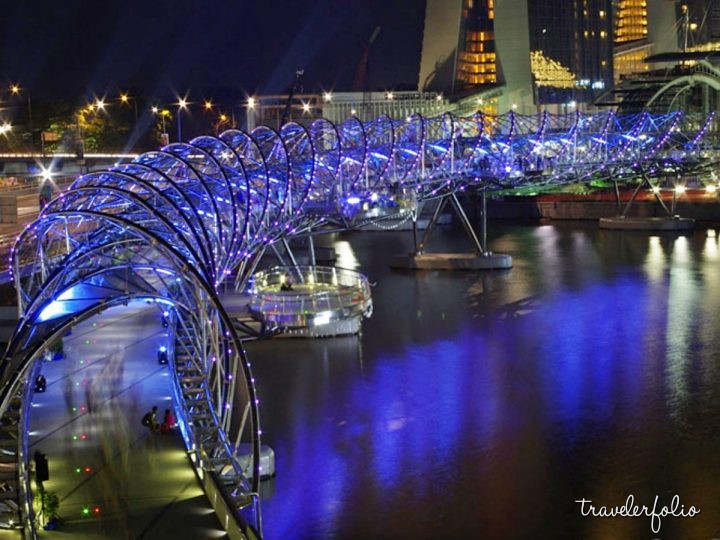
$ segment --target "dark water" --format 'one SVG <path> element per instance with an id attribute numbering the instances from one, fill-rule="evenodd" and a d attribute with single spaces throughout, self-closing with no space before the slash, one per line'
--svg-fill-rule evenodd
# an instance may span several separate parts
<path id="1" fill-rule="evenodd" d="M 373 317 L 365 322 L 362 337 L 321 340 L 280 340 L 251 344 L 249 351 L 259 386 L 264 440 L 276 450 L 278 477 L 267 485 L 262 508 L 266 538 L 720 538 L 720 248 L 717 230 L 701 230 L 686 236 L 600 231 L 590 223 L 537 226 L 492 226 L 492 250 L 513 254 L 515 267 L 510 271 L 486 273 L 392 271 L 387 266 L 390 255 L 410 249 L 410 233 L 352 233 L 340 238 L 341 265 L 351 265 L 353 253 L 375 286 Z M 591 499 L 597 506 L 620 506 L 632 493 L 637 503 L 651 506 L 657 494 L 660 508 L 678 494 L 682 505 L 702 509 L 695 518 L 665 517 L 659 534 L 653 534 L 649 517 L 603 519 L 580 516 L 579 498 Z M 434 245 L 435 250 L 467 247 L 459 232 L 445 231 Z"/>

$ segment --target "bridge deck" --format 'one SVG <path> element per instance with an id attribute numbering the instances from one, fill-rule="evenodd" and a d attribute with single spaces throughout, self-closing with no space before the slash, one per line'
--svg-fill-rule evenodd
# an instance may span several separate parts
<path id="1" fill-rule="evenodd" d="M 44 488 L 56 493 L 60 500 L 60 513 L 65 522 L 59 530 L 75 539 L 96 538 L 208 538 L 225 536 L 191 468 L 179 435 L 150 434 L 140 423 L 141 416 L 153 405 L 158 405 L 160 422 L 164 410 L 171 402 L 170 378 L 167 367 L 157 364 L 156 348 L 166 340 L 157 308 L 134 302 L 127 307 L 114 308 L 76 327 L 71 336 L 64 339 L 66 359 L 54 362 L 44 362 L 42 371 L 48 382 L 46 394 L 35 394 L 31 416 L 30 435 L 31 455 L 37 448 L 48 456 L 50 477 Z"/>

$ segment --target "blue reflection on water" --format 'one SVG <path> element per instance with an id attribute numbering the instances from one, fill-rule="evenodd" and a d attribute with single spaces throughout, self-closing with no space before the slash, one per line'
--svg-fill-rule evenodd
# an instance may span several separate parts
<path id="1" fill-rule="evenodd" d="M 360 531 L 375 530 L 379 523 L 395 523 L 396 529 L 416 534 L 431 530 L 442 531 L 449 514 L 462 521 L 478 509 L 463 509 L 455 494 L 471 501 L 481 498 L 488 514 L 500 515 L 511 524 L 516 492 L 525 490 L 535 494 L 534 504 L 543 506 L 548 484 L 529 485 L 527 478 L 544 477 L 535 469 L 552 467 L 545 481 L 554 483 L 585 472 L 553 461 L 558 453 L 565 455 L 580 447 L 582 459 L 594 448 L 609 444 L 607 432 L 617 425 L 642 433 L 644 421 L 662 422 L 683 407 L 687 395 L 679 390 L 688 386 L 688 355 L 705 355 L 717 338 L 717 312 L 705 324 L 715 324 L 715 333 L 703 351 L 691 352 L 689 343 L 697 337 L 694 328 L 702 322 L 698 307 L 706 281 L 695 278 L 690 270 L 659 271 L 636 265 L 620 266 L 610 276 L 585 270 L 584 280 L 579 285 L 548 288 L 528 313 L 510 313 L 497 310 L 473 319 L 466 305 L 456 307 L 457 323 L 454 334 L 441 331 L 437 320 L 414 320 L 406 324 L 423 327 L 427 340 L 417 343 L 398 333 L 399 348 L 375 347 L 365 359 L 366 370 L 319 383 L 315 395 L 287 404 L 303 412 L 293 419 L 290 440 L 277 436 L 278 475 L 275 494 L 263 503 L 267 538 L 324 537 L 347 534 L 357 522 Z M 649 438 L 637 452 L 651 452 L 668 444 Z M 672 263 L 656 252 L 656 267 Z M 573 501 L 571 493 L 560 493 L 561 500 Z M 672 399 L 666 403 L 661 397 L 668 392 Z M 691 264 L 686 256 L 680 263 Z"/>

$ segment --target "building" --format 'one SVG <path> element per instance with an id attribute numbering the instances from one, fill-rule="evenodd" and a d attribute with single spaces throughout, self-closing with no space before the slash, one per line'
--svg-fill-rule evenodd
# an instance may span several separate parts
<path id="1" fill-rule="evenodd" d="M 536 91 L 536 101 L 540 104 L 589 103 L 603 91 L 612 85 L 613 64 L 612 23 L 612 0 L 527 0 L 528 8 L 531 52 L 538 59 L 533 67 Z M 554 81 L 546 77 L 548 65 L 561 67 L 570 77 Z"/>
<path id="2" fill-rule="evenodd" d="M 396 120 L 403 120 L 414 114 L 421 114 L 425 116 L 436 116 L 453 108 L 448 100 L 440 93 L 400 92 L 327 92 L 319 94 L 272 95 L 254 96 L 246 103 L 246 121 L 243 127 L 250 130 L 262 124 L 278 130 L 284 122 L 295 122 L 305 126 L 322 117 L 338 125 L 353 117 L 368 121 L 384 115 Z"/>
<path id="3" fill-rule="evenodd" d="M 499 112 L 513 109 L 526 114 L 540 109 L 567 110 L 568 105 L 587 103 L 612 83 L 613 66 L 612 21 L 612 0 L 427 0 L 418 90 L 442 92 L 456 96 L 472 93 L 487 97 L 486 102 Z"/>
<path id="4" fill-rule="evenodd" d="M 675 52 L 679 50 L 678 38 L 680 27 L 677 2 L 673 0 L 616 0 L 614 34 L 614 83 L 620 83 L 623 79 L 632 78 L 658 67 L 645 63 L 645 58 L 655 54 Z"/>
<path id="5" fill-rule="evenodd" d="M 447 95 L 476 93 L 487 111 L 507 110 L 512 107 L 530 112 L 534 109 L 532 86 L 528 84 L 531 79 L 529 47 L 529 35 L 526 2 L 486 0 L 427 0 L 419 80 L 419 90 L 441 92 Z"/>

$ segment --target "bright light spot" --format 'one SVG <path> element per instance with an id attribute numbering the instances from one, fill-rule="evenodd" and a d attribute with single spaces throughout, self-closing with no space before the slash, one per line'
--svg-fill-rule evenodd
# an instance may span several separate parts
<path id="1" fill-rule="evenodd" d="M 718 186 L 711 184 L 710 184 L 705 187 L 707 193 L 710 194 L 716 193 L 718 189 Z"/>
<path id="2" fill-rule="evenodd" d="M 356 196 L 350 196 L 352 197 L 348 197 L 347 202 L 352 205 L 359 204 L 360 202 L 360 198 Z"/>
<path id="3" fill-rule="evenodd" d="M 10 90 L 13 95 L 17 95 L 20 91 L 20 89 L 19 85 L 15 84 L 11 84 L 10 86 Z"/>
<path id="4" fill-rule="evenodd" d="M 354 115 L 358 114 L 357 113 L 356 109 L 351 109 L 350 114 L 354 116 Z"/>
<path id="5" fill-rule="evenodd" d="M 659 194 L 661 190 L 659 186 L 653 186 L 652 188 L 652 192 L 655 194 Z"/>
<path id="6" fill-rule="evenodd" d="M 52 172 L 51 168 L 46 168 L 42 166 L 41 167 L 41 177 L 43 181 L 46 181 L 51 180 L 54 173 Z"/>
<path id="7" fill-rule="evenodd" d="M 308 103 L 303 103 L 302 106 L 303 112 L 307 113 L 310 112 L 310 104 Z"/>
<path id="8" fill-rule="evenodd" d="M 513 109 L 517 109 L 518 106 L 517 103 L 513 103 L 512 106 Z"/>
<path id="9" fill-rule="evenodd" d="M 326 92 L 323 94 L 323 98 L 325 102 L 329 102 L 332 101 L 332 93 L 328 92 Z"/>
<path id="10" fill-rule="evenodd" d="M 120 94 L 120 101 L 123 103 L 127 103 L 129 100 L 129 98 L 127 94 L 123 93 L 124 94 Z"/>
<path id="11" fill-rule="evenodd" d="M 211 101 L 210 100 L 206 100 L 204 103 L 204 106 L 205 110 L 211 110 L 213 107 L 213 105 Z"/>
<path id="12" fill-rule="evenodd" d="M 674 189 L 677 194 L 681 194 L 685 193 L 686 189 L 686 186 L 681 184 L 677 184 Z"/>
<path id="13" fill-rule="evenodd" d="M 394 95 L 393 92 L 387 92 L 386 97 L 388 100 L 392 100 L 394 99 Z"/>
<path id="14" fill-rule="evenodd" d="M 331 321 L 332 313 L 331 311 L 323 311 L 325 312 L 320 312 L 316 314 L 313 320 L 313 325 L 316 326 L 326 325 Z"/>
<path id="15" fill-rule="evenodd" d="M 179 98 L 178 101 L 178 107 L 181 109 L 186 109 L 188 104 L 186 98 Z"/>
<path id="16" fill-rule="evenodd" d="M 96 106 L 98 110 L 104 110 L 105 106 L 105 103 L 103 99 L 97 99 L 95 103 L 95 107 Z"/>
<path id="17" fill-rule="evenodd" d="M 249 109 L 253 109 L 254 108 L 256 104 L 255 99 L 254 97 L 249 97 L 247 101 L 247 106 Z"/>
<path id="18" fill-rule="evenodd" d="M 159 108 L 157 106 L 153 106 L 151 109 L 152 113 L 157 114 L 159 112 Z"/>
<path id="19" fill-rule="evenodd" d="M 337 266 L 339 267 L 352 269 L 360 267 L 360 264 L 356 256 L 352 247 L 348 241 L 343 240 L 341 241 L 336 241 L 333 245 L 337 258 Z M 250 381 L 254 383 L 254 380 Z"/>
<path id="20" fill-rule="evenodd" d="M 438 94 L 436 97 L 436 101 L 442 101 L 442 94 Z"/>

